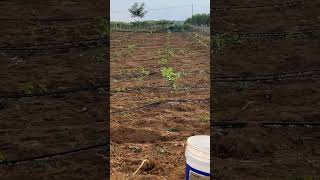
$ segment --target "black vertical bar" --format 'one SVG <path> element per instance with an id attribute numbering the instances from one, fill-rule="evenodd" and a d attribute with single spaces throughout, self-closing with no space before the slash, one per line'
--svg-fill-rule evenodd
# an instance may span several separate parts
<path id="1" fill-rule="evenodd" d="M 107 88 L 109 91 L 107 91 L 106 96 L 106 102 L 107 106 L 105 110 L 107 111 L 106 124 L 106 130 L 105 135 L 106 133 L 106 138 L 108 145 L 105 149 L 105 158 L 106 156 L 105 163 L 105 170 L 106 180 L 110 179 L 110 31 L 111 31 L 110 24 L 110 0 L 106 0 L 106 7 L 107 5 L 106 12 L 107 22 L 109 26 L 109 28 L 107 36 L 107 46 L 106 50 L 107 56 L 106 54 L 107 60 L 106 58 L 107 64 L 106 62 L 107 66 L 107 81 Z"/>

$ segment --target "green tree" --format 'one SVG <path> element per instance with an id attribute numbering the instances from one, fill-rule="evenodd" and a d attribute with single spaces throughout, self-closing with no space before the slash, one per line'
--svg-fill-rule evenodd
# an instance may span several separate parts
<path id="1" fill-rule="evenodd" d="M 210 14 L 198 14 L 194 15 L 186 20 L 185 23 L 191 24 L 194 25 L 210 25 Z"/>
<path id="2" fill-rule="evenodd" d="M 145 9 L 145 3 L 142 3 L 140 4 L 136 2 L 127 10 L 130 12 L 132 19 L 133 17 L 135 21 L 139 21 L 139 19 L 142 20 L 147 13 L 147 11 Z"/>

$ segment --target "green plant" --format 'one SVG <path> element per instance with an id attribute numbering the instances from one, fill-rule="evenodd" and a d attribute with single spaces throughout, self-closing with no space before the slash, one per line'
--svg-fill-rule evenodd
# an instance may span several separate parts
<path id="1" fill-rule="evenodd" d="M 98 30 L 99 34 L 103 37 L 107 37 L 109 35 L 110 29 L 109 22 L 105 19 L 103 18 L 98 26 Z"/>
<path id="2" fill-rule="evenodd" d="M 130 147 L 129 147 L 131 151 L 135 153 L 142 152 L 142 147 L 138 146 L 132 146 Z"/>
<path id="3" fill-rule="evenodd" d="M 98 88 L 97 91 L 98 89 L 98 94 L 101 95 L 105 94 L 106 92 L 104 88 Z"/>
<path id="4" fill-rule="evenodd" d="M 130 112 L 122 112 L 118 114 L 124 117 L 128 117 L 132 116 L 132 113 Z"/>
<path id="5" fill-rule="evenodd" d="M 170 50 L 170 42 L 168 41 L 166 41 L 164 45 L 164 49 L 163 47 L 164 51 L 165 53 L 169 48 Z"/>
<path id="6" fill-rule="evenodd" d="M 38 87 L 39 87 L 40 91 L 44 92 L 48 92 L 47 86 L 44 84 L 39 84 Z"/>
<path id="7" fill-rule="evenodd" d="M 162 58 L 167 59 L 167 61 L 171 58 L 169 57 L 173 57 L 174 55 L 174 51 L 171 49 L 170 44 L 170 40 L 169 42 L 170 36 L 171 35 L 167 35 L 167 39 L 164 45 L 163 51 L 164 55 L 163 55 L 164 57 Z"/>
<path id="8" fill-rule="evenodd" d="M 122 52 L 119 53 L 124 56 L 125 56 L 133 52 L 136 46 L 134 45 L 128 45 L 126 49 L 127 50 L 123 50 Z"/>
<path id="9" fill-rule="evenodd" d="M 160 62 L 159 60 L 160 65 L 166 65 L 168 63 L 168 59 L 164 58 L 161 58 Z"/>
<path id="10" fill-rule="evenodd" d="M 200 122 L 206 123 L 210 123 L 210 116 L 207 114 L 203 114 L 205 115 L 200 115 L 199 118 Z"/>
<path id="11" fill-rule="evenodd" d="M 169 47 L 165 47 L 164 51 L 165 49 L 164 55 L 165 53 L 164 57 L 165 55 L 165 58 L 169 59 L 170 57 L 174 57 L 174 51 Z"/>
<path id="12" fill-rule="evenodd" d="M 320 178 L 319 176 L 304 175 L 290 175 L 288 178 L 288 180 L 319 180 Z"/>
<path id="13" fill-rule="evenodd" d="M 215 54 L 221 52 L 227 45 L 232 44 L 241 44 L 241 42 L 239 36 L 235 35 L 231 35 L 224 34 L 220 35 L 215 35 L 210 38 L 212 38 L 211 42 L 212 42 L 213 49 Z"/>
<path id="14" fill-rule="evenodd" d="M 99 54 L 96 56 L 94 56 L 94 60 L 95 59 L 97 63 L 105 63 L 106 61 L 105 54 L 103 53 L 104 54 Z"/>
<path id="15" fill-rule="evenodd" d="M 24 83 L 22 86 L 22 91 L 26 94 L 32 94 L 35 90 L 35 88 L 32 82 L 26 82 L 28 83 Z"/>
<path id="16" fill-rule="evenodd" d="M 120 60 L 121 56 L 122 58 L 123 53 L 121 51 L 119 52 L 115 52 L 111 51 L 110 53 L 111 59 L 110 61 L 113 62 L 118 62 L 116 61 Z"/>
<path id="17" fill-rule="evenodd" d="M 245 81 L 243 82 L 239 82 L 237 83 L 235 88 L 237 89 L 235 90 L 242 91 L 248 88 L 249 87 L 249 83 Z"/>
<path id="18" fill-rule="evenodd" d="M 180 72 L 174 72 L 173 68 L 169 67 L 162 67 L 161 69 L 161 73 L 163 77 L 166 81 L 170 87 L 171 88 L 175 90 L 176 90 L 177 86 L 176 84 L 177 80 L 181 77 L 182 73 Z"/>
<path id="19" fill-rule="evenodd" d="M 226 43 L 224 38 L 220 36 L 216 36 L 215 38 L 213 35 L 212 40 L 213 49 L 215 53 L 219 52 L 225 47 L 225 43 Z"/>
<path id="20" fill-rule="evenodd" d="M 169 152 L 164 148 L 162 147 L 157 147 L 156 150 L 161 154 L 165 154 Z"/>
<path id="21" fill-rule="evenodd" d="M 126 90 L 126 88 L 124 87 L 119 87 L 121 88 L 118 88 L 117 87 L 116 92 L 125 92 Z"/>
<path id="22" fill-rule="evenodd" d="M 168 131 L 173 132 L 178 132 L 180 130 L 176 127 L 172 127 L 168 129 Z"/>
<path id="23" fill-rule="evenodd" d="M 134 49 L 136 46 L 134 45 L 128 45 L 128 48 L 127 49 L 130 54 Z"/>
<path id="24" fill-rule="evenodd" d="M 171 32 L 168 32 L 166 35 L 166 37 L 165 48 L 169 48 L 171 35 Z"/>
<path id="25" fill-rule="evenodd" d="M 37 92 L 47 92 L 48 90 L 47 86 L 44 84 L 36 84 L 32 82 L 26 82 L 28 83 L 24 83 L 21 88 L 22 91 L 26 94 L 31 94 Z"/>
<path id="26" fill-rule="evenodd" d="M 174 57 L 174 50 L 170 49 L 168 50 L 168 54 L 170 57 Z"/>
<path id="27" fill-rule="evenodd" d="M 131 77 L 143 78 L 150 75 L 151 73 L 151 71 L 146 68 L 142 67 L 138 67 L 140 68 L 127 69 L 121 70 L 120 73 L 121 75 Z"/>
<path id="28" fill-rule="evenodd" d="M 149 76 L 151 73 L 151 71 L 145 68 L 141 67 L 139 68 L 140 74 L 144 77 L 145 76 Z"/>
<path id="29" fill-rule="evenodd" d="M 0 162 L 7 160 L 6 159 L 4 155 L 3 156 L 2 152 L 0 152 Z"/>

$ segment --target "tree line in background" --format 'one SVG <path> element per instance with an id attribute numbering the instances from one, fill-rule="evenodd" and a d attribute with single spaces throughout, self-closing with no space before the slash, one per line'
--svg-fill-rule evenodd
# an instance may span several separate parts
<path id="1" fill-rule="evenodd" d="M 151 20 L 143 21 L 144 16 L 148 13 L 145 9 L 145 3 L 134 3 L 128 10 L 132 17 L 134 21 L 129 23 L 123 22 L 112 22 L 110 23 L 111 29 L 123 29 L 121 30 L 130 29 L 144 29 L 152 31 L 156 31 L 159 30 L 177 32 L 185 31 L 189 31 L 191 28 L 191 26 L 198 26 L 205 25 L 209 26 L 210 22 L 210 15 L 208 14 L 196 14 L 184 21 L 176 21 L 162 20 L 154 21 L 156 20 Z"/>
<path id="2" fill-rule="evenodd" d="M 148 20 L 146 21 L 138 21 L 126 23 L 127 22 L 110 22 L 111 29 L 153 29 L 159 29 L 167 31 L 168 30 L 174 32 L 185 31 L 190 29 L 191 28 L 190 24 L 186 24 L 182 21 L 176 21 L 162 20 L 156 21 L 152 20 Z"/>
<path id="3" fill-rule="evenodd" d="M 147 20 L 143 21 L 123 22 L 115 22 L 117 21 L 110 22 L 111 29 L 135 29 L 133 28 L 140 29 L 145 29 L 154 27 L 155 29 L 170 30 L 168 31 L 176 32 L 187 31 L 191 29 L 191 25 L 195 26 L 199 26 L 204 25 L 209 26 L 210 24 L 210 15 L 208 14 L 197 14 L 193 16 L 184 21 L 180 21 L 160 20 Z"/>
<path id="4" fill-rule="evenodd" d="M 186 23 L 197 26 L 204 25 L 205 25 L 209 26 L 210 24 L 210 14 L 197 14 L 195 15 L 194 15 L 186 20 L 185 23 Z"/>

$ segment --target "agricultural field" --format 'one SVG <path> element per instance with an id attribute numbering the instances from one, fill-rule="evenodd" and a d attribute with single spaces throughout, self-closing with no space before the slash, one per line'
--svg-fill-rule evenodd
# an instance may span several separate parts
<path id="1" fill-rule="evenodd" d="M 125 179 L 129 176 L 135 179 L 183 179 L 184 175 L 185 161 L 184 153 L 186 140 L 189 136 L 209 133 L 210 116 L 209 112 L 210 82 L 210 52 L 208 47 L 209 43 L 205 46 L 188 33 L 183 32 L 175 33 L 115 32 L 111 32 L 111 50 L 110 54 L 111 66 L 111 144 L 110 148 L 111 168 L 111 179 Z M 133 176 L 132 175 L 145 160 L 147 160 L 140 170 Z"/>
<path id="2" fill-rule="evenodd" d="M 106 171 L 106 156 L 105 158 L 107 139 L 107 108 L 106 89 L 108 82 L 107 50 L 108 40 L 104 35 L 102 19 L 94 17 L 104 17 L 107 13 L 104 1 L 59 1 L 55 0 L 47 1 L 32 0 L 23 2 L 15 1 L 0 1 L 1 36 L 0 41 L 0 173 L 0 179 L 16 180 L 21 179 L 27 180 L 54 179 L 100 180 L 107 176 Z"/>
<path id="3" fill-rule="evenodd" d="M 319 66 L 320 48 L 319 31 L 320 25 L 319 2 L 313 1 L 303 1 L 299 3 L 294 1 L 277 2 L 252 1 L 248 0 L 240 2 L 231 0 L 217 2 L 212 6 L 211 19 L 214 34 L 221 33 L 211 40 L 214 47 L 212 51 L 214 64 L 211 68 L 215 75 L 215 80 L 212 86 L 216 95 L 212 99 L 211 103 L 214 110 L 214 122 L 211 134 L 213 141 L 213 155 L 215 179 L 232 180 L 239 179 L 254 180 L 267 179 L 278 180 L 315 179 L 319 178 L 320 166 L 320 153 L 319 103 L 320 97 Z M 227 11 L 220 7 L 230 7 Z"/>

